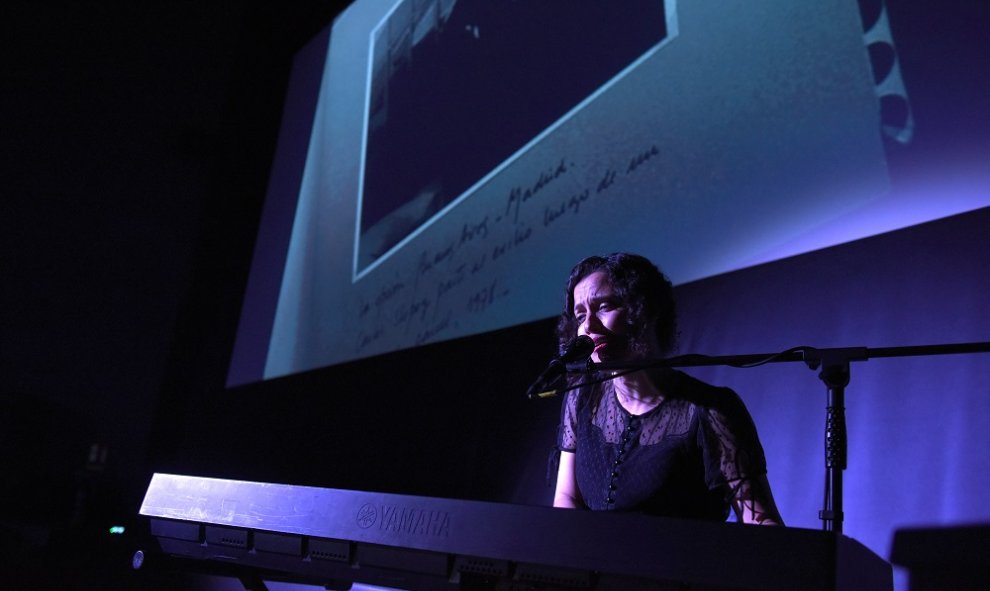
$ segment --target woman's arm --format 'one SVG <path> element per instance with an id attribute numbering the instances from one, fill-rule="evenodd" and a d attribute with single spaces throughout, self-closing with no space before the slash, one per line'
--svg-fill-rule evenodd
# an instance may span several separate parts
<path id="1" fill-rule="evenodd" d="M 769 483 L 765 474 L 751 479 L 745 479 L 737 482 L 734 487 L 732 505 L 734 511 L 739 521 L 750 524 L 771 525 L 785 525 L 776 506 Z"/>
<path id="2" fill-rule="evenodd" d="M 561 450 L 553 504 L 554 507 L 569 508 L 583 508 L 584 504 L 580 497 L 580 493 L 577 486 L 574 468 L 575 462 L 575 453 Z"/>

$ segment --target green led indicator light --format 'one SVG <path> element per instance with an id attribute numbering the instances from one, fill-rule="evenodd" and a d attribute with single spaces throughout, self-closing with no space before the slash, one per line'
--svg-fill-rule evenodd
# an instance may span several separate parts
<path id="1" fill-rule="evenodd" d="M 119 535 L 124 534 L 125 530 L 125 526 L 121 526 L 117 525 L 119 526 L 113 526 L 109 528 L 109 533 L 113 535 Z"/>

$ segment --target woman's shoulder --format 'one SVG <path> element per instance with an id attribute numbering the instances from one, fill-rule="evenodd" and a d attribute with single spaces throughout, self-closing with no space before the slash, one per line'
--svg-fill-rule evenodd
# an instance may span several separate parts
<path id="1" fill-rule="evenodd" d="M 593 404 L 597 404 L 602 398 L 602 394 L 604 387 L 604 383 L 598 382 L 576 384 L 565 394 L 567 403 L 574 406 L 587 406 Z"/>
<path id="2" fill-rule="evenodd" d="M 671 397 L 705 409 L 731 413 L 735 412 L 744 407 L 742 400 L 736 392 L 730 388 L 711 384 L 678 370 L 667 369 L 659 378 L 665 391 Z"/>
<path id="3" fill-rule="evenodd" d="M 601 390 L 601 384 L 589 383 L 576 383 L 570 385 L 568 390 L 563 395 L 565 405 L 574 408 L 588 405 L 589 401 L 598 397 Z"/>

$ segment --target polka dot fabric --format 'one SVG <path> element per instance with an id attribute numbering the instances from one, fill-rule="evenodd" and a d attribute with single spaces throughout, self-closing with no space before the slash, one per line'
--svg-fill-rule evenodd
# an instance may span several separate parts
<path id="1" fill-rule="evenodd" d="M 569 393 L 563 402 L 557 443 L 559 450 L 574 452 L 577 484 L 586 507 L 596 510 L 636 511 L 663 516 L 724 520 L 727 516 L 733 491 L 739 489 L 739 482 L 766 473 L 765 458 L 752 419 L 738 395 L 730 389 L 711 386 L 680 372 L 665 370 L 653 375 L 666 396 L 658 406 L 641 415 L 632 415 L 619 404 L 610 382 L 580 388 Z"/>

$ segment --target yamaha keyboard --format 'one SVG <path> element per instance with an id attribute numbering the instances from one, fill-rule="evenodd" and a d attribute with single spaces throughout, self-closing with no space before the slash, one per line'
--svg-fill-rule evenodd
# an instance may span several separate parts
<path id="1" fill-rule="evenodd" d="M 581 511 L 530 506 L 162 474 L 154 474 L 140 510 L 164 554 L 197 564 L 214 565 L 261 580 L 287 580 L 346 588 L 352 582 L 415 590 L 498 589 L 586 589 L 634 591 L 638 589 L 744 589 L 761 590 L 892 589 L 892 566 L 853 539 L 834 533 L 800 528 L 766 527 L 651 517 L 636 514 Z"/>

